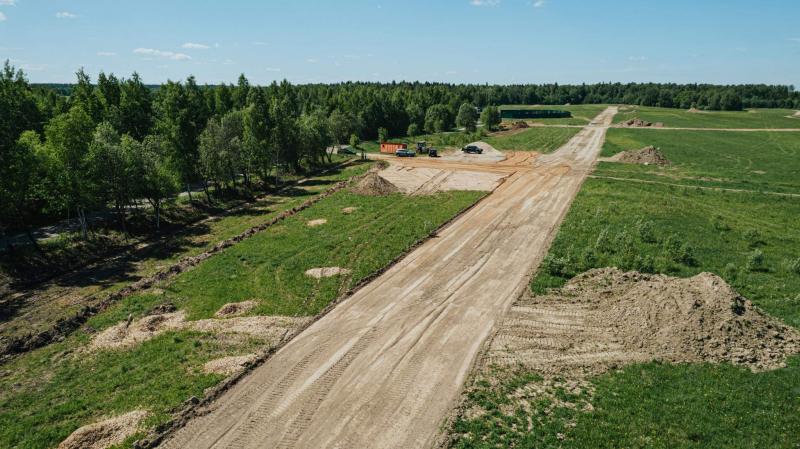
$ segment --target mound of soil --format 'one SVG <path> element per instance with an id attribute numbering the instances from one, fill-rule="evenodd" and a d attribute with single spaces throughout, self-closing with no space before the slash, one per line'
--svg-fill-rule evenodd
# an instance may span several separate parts
<path id="1" fill-rule="evenodd" d="M 513 129 L 525 129 L 530 127 L 527 122 L 523 121 L 517 121 L 513 123 L 511 127 Z"/>
<path id="2" fill-rule="evenodd" d="M 658 128 L 663 127 L 663 123 L 659 122 L 654 123 L 637 118 L 633 118 L 635 119 L 630 119 L 621 123 L 621 126 L 626 127 L 632 127 L 636 128 L 647 127 L 654 127 Z"/>
<path id="3" fill-rule="evenodd" d="M 761 312 L 748 300 L 739 295 L 722 279 L 712 273 L 703 273 L 687 279 L 622 271 L 614 267 L 588 271 L 570 280 L 564 287 L 549 294 L 520 300 L 514 306 L 492 341 L 486 362 L 510 365 L 522 364 L 543 374 L 576 378 L 600 373 L 629 363 L 650 361 L 732 363 L 748 367 L 754 372 L 784 367 L 786 357 L 800 352 L 800 332 Z"/>
<path id="4" fill-rule="evenodd" d="M 323 267 L 319 268 L 313 268 L 305 271 L 305 275 L 319 279 L 322 278 L 337 276 L 338 275 L 348 274 L 352 271 L 344 268 L 336 267 Z"/>
<path id="5" fill-rule="evenodd" d="M 619 153 L 609 159 L 609 160 L 622 163 L 650 165 L 658 165 L 663 166 L 671 163 L 660 151 L 660 149 L 653 146 L 648 146 L 637 150 L 630 150 Z"/>
<path id="6" fill-rule="evenodd" d="M 380 176 L 377 172 L 371 172 L 359 181 L 351 190 L 352 192 L 360 195 L 373 196 L 383 196 L 392 194 L 398 192 L 398 188 L 393 184 Z"/>
<path id="7" fill-rule="evenodd" d="M 687 112 L 690 113 L 704 113 L 706 112 L 697 108 L 691 107 L 693 108 L 688 109 Z"/>
<path id="8" fill-rule="evenodd" d="M 123 415 L 79 428 L 60 444 L 57 449 L 103 449 L 120 444 L 128 437 L 137 432 L 139 423 L 149 414 L 146 411 L 136 410 Z"/>
<path id="9" fill-rule="evenodd" d="M 346 207 L 342 209 L 342 213 L 345 214 L 351 214 L 357 210 L 357 207 Z"/>
<path id="10" fill-rule="evenodd" d="M 800 111 L 796 111 L 793 115 L 793 117 L 797 117 L 800 118 Z"/>
<path id="11" fill-rule="evenodd" d="M 258 354 L 247 354 L 249 355 L 224 357 L 206 362 L 203 366 L 203 371 L 207 373 L 229 375 L 236 373 L 244 369 L 247 364 L 258 358 Z"/>
<path id="12" fill-rule="evenodd" d="M 315 219 L 307 222 L 307 226 L 312 227 L 316 227 L 327 223 L 327 219 Z"/>
<path id="13" fill-rule="evenodd" d="M 244 314 L 253 309 L 258 303 L 255 301 L 242 301 L 244 302 L 228 303 L 224 305 L 216 312 L 214 316 L 218 318 L 223 318 L 235 316 Z"/>

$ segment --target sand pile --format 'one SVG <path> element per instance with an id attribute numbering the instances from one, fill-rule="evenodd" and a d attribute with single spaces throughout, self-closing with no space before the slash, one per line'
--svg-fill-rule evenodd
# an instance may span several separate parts
<path id="1" fill-rule="evenodd" d="M 545 375 L 579 378 L 631 363 L 655 360 L 674 362 L 729 362 L 760 371 L 783 367 L 787 356 L 800 352 L 800 333 L 779 320 L 763 314 L 716 275 L 705 273 L 686 279 L 621 271 L 614 267 L 589 271 L 570 280 L 563 288 L 546 295 L 522 299 L 514 305 L 492 341 L 485 363 L 512 366 L 520 363 Z"/>
<path id="2" fill-rule="evenodd" d="M 327 223 L 327 219 L 315 219 L 307 222 L 307 226 L 312 227 L 316 227 Z"/>
<path id="3" fill-rule="evenodd" d="M 258 303 L 255 301 L 249 300 L 251 301 L 245 301 L 233 303 L 229 303 L 224 305 L 216 312 L 214 316 L 218 318 L 232 317 L 233 316 L 242 315 L 248 312 L 254 308 Z"/>
<path id="4" fill-rule="evenodd" d="M 218 334 L 242 334 L 262 338 L 269 341 L 278 341 L 289 332 L 305 324 L 309 318 L 305 317 L 263 316 L 240 317 L 223 319 L 206 319 L 194 321 L 186 321 L 186 314 L 182 311 L 148 316 L 130 322 L 124 321 L 101 332 L 95 336 L 90 345 L 90 350 L 99 350 L 128 348 L 149 340 L 167 331 L 190 330 Z"/>
<path id="5" fill-rule="evenodd" d="M 123 415 L 85 426 L 80 428 L 75 431 L 59 445 L 57 449 L 103 449 L 120 444 L 128 437 L 137 432 L 139 424 L 148 414 L 146 411 L 136 410 Z"/>
<path id="6" fill-rule="evenodd" d="M 351 190 L 352 192 L 360 195 L 375 196 L 383 196 L 398 192 L 398 188 L 390 182 L 383 178 L 376 172 L 370 172 L 355 185 Z"/>
<path id="7" fill-rule="evenodd" d="M 530 127 L 527 122 L 523 121 L 517 121 L 512 124 L 511 129 L 525 129 Z"/>
<path id="8" fill-rule="evenodd" d="M 347 274 L 351 273 L 351 270 L 339 267 L 321 267 L 319 268 L 313 268 L 305 271 L 305 275 L 312 277 L 317 279 L 330 277 Z"/>
<path id="9" fill-rule="evenodd" d="M 691 108 L 686 111 L 689 113 L 705 113 L 705 111 L 699 109 L 694 107 Z"/>
<path id="10" fill-rule="evenodd" d="M 632 164 L 653 165 L 669 165 L 670 161 L 664 157 L 659 148 L 652 146 L 647 146 L 638 150 L 630 150 L 621 152 L 607 159 L 609 161 Z"/>
<path id="11" fill-rule="evenodd" d="M 658 128 L 663 127 L 663 123 L 659 122 L 654 123 L 637 118 L 633 118 L 635 119 L 630 119 L 621 123 L 621 126 L 626 127 L 632 127 L 636 128 L 645 127 L 656 127 Z"/>
<path id="12" fill-rule="evenodd" d="M 793 117 L 797 117 L 800 118 L 800 111 L 796 111 L 793 115 Z"/>
<path id="13" fill-rule="evenodd" d="M 346 207 L 341 210 L 343 214 L 351 214 L 357 210 L 357 207 Z"/>
<path id="14" fill-rule="evenodd" d="M 229 375 L 236 373 L 242 370 L 250 363 L 258 357 L 258 354 L 249 354 L 241 356 L 232 356 L 211 360 L 203 365 L 203 371 L 207 373 Z"/>

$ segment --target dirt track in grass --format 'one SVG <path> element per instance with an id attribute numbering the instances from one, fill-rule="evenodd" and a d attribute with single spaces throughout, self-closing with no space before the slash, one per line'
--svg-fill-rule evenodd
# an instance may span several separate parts
<path id="1" fill-rule="evenodd" d="M 493 193 L 431 239 L 302 332 L 268 360 L 162 444 L 163 448 L 323 448 L 418 448 L 430 446 L 438 436 L 443 419 L 458 398 L 464 381 L 490 331 L 528 284 L 528 278 L 543 258 L 568 208 L 598 156 L 616 108 L 609 108 L 555 153 L 536 157 L 513 156 L 504 162 L 481 165 L 489 171 L 509 174 Z M 448 164 L 469 165 L 463 162 L 444 162 Z"/>

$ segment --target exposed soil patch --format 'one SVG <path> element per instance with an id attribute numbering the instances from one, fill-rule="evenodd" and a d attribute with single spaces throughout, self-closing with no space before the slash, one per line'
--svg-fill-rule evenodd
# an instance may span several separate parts
<path id="1" fill-rule="evenodd" d="M 800 111 L 796 111 L 792 116 L 792 117 L 799 118 L 800 118 Z"/>
<path id="2" fill-rule="evenodd" d="M 280 316 L 258 316 L 221 319 L 206 319 L 194 321 L 186 321 L 186 314 L 182 311 L 148 316 L 136 320 L 124 321 L 101 332 L 95 336 L 90 345 L 91 350 L 121 349 L 131 347 L 153 338 L 167 331 L 188 330 L 219 334 L 242 334 L 265 339 L 272 342 L 281 338 L 290 331 L 303 325 L 309 318 L 286 317 Z"/>
<path id="3" fill-rule="evenodd" d="M 393 184 L 401 192 L 406 194 L 425 195 L 443 191 L 462 190 L 485 191 L 493 191 L 508 174 L 446 168 L 443 163 L 441 168 L 404 166 L 397 164 L 393 164 L 380 172 L 381 176 Z"/>
<path id="4" fill-rule="evenodd" d="M 233 303 L 229 303 L 224 305 L 216 312 L 214 316 L 218 318 L 223 318 L 236 316 L 245 314 L 254 308 L 258 303 L 252 300 L 250 301 L 246 301 Z"/>
<path id="5" fill-rule="evenodd" d="M 137 432 L 139 424 L 148 414 L 145 410 L 136 410 L 123 415 L 85 426 L 78 429 L 72 433 L 69 437 L 59 444 L 58 449 L 104 449 L 121 443 L 128 437 Z"/>
<path id="6" fill-rule="evenodd" d="M 708 113 L 705 111 L 701 110 L 697 108 L 692 107 L 686 111 L 689 113 Z"/>
<path id="7" fill-rule="evenodd" d="M 542 374 L 580 378 L 630 363 L 651 361 L 731 363 L 748 367 L 753 371 L 764 371 L 783 367 L 787 356 L 800 352 L 800 333 L 777 319 L 764 314 L 713 273 L 703 273 L 687 279 L 620 271 L 614 267 L 589 271 L 572 279 L 561 289 L 546 295 L 523 299 L 516 303 L 493 339 L 485 362 L 511 366 L 521 364 Z"/>
<path id="8" fill-rule="evenodd" d="M 349 274 L 352 270 L 338 267 L 322 267 L 320 268 L 313 268 L 305 271 L 305 275 L 319 279 L 322 278 L 331 277 L 339 275 Z"/>
<path id="9" fill-rule="evenodd" d="M 315 219 L 307 222 L 307 226 L 312 227 L 316 227 L 327 223 L 327 219 Z"/>
<path id="10" fill-rule="evenodd" d="M 657 165 L 661 166 L 670 165 L 671 162 L 661 153 L 660 149 L 652 146 L 648 146 L 637 150 L 630 150 L 621 152 L 609 158 L 603 159 L 610 162 L 616 162 L 632 164 L 653 165 Z"/>
<path id="11" fill-rule="evenodd" d="M 663 123 L 659 122 L 654 123 L 637 118 L 633 118 L 635 119 L 630 119 L 621 123 L 620 126 L 625 127 L 641 128 L 642 127 L 654 127 L 658 128 L 663 127 Z"/>
<path id="12" fill-rule="evenodd" d="M 249 355 L 224 357 L 222 358 L 211 360 L 203 365 L 203 371 L 207 373 L 229 375 L 239 372 L 245 369 L 248 364 L 254 361 L 258 358 L 258 354 L 247 354 Z"/>
<path id="13" fill-rule="evenodd" d="M 360 195 L 373 196 L 381 196 L 393 194 L 398 192 L 398 188 L 390 182 L 381 176 L 376 172 L 370 172 L 351 189 L 352 192 Z"/>
<path id="14" fill-rule="evenodd" d="M 355 212 L 357 209 L 357 207 L 346 207 L 342 209 L 342 213 L 348 215 L 346 214 L 351 214 Z"/>

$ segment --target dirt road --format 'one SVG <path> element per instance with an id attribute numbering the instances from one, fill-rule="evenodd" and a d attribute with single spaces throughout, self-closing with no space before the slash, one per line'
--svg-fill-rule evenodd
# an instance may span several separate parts
<path id="1" fill-rule="evenodd" d="M 333 309 L 218 400 L 206 414 L 191 421 L 161 446 L 165 448 L 420 448 L 430 446 L 438 434 L 443 417 L 449 412 L 485 338 L 526 286 L 530 275 L 544 256 L 566 211 L 597 157 L 616 109 L 609 108 L 587 127 L 555 153 L 535 158 L 532 168 L 512 173 L 494 193 L 371 283 Z"/>

